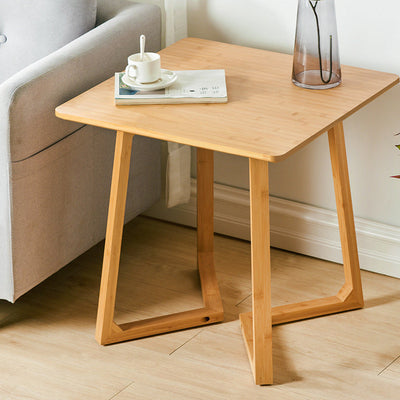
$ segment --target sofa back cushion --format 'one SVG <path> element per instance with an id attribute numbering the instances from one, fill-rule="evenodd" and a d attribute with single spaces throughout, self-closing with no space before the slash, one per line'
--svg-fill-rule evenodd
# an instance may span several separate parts
<path id="1" fill-rule="evenodd" d="M 49 54 L 90 30 L 95 26 L 97 5 L 97 0 L 0 0 L 0 83 L 15 73 L 37 60 Z"/>

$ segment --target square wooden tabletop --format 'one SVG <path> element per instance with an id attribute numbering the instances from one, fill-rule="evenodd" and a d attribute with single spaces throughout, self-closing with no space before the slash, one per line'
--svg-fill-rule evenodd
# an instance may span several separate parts
<path id="1" fill-rule="evenodd" d="M 219 104 L 140 105 L 128 106 L 114 106 L 114 76 L 57 108 L 56 115 L 64 119 L 145 136 L 272 162 L 280 161 L 365 105 L 398 83 L 399 79 L 397 75 L 352 67 L 342 66 L 342 84 L 331 90 L 308 90 L 297 87 L 291 81 L 292 56 L 283 54 L 194 38 L 186 38 L 160 51 L 162 68 L 174 70 L 225 69 L 229 103 Z"/>

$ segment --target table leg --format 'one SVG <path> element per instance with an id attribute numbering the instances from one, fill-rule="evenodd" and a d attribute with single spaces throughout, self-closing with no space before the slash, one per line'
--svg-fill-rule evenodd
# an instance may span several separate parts
<path id="1" fill-rule="evenodd" d="M 272 320 L 273 324 L 278 324 L 293 321 L 362 308 L 364 304 L 356 238 L 349 179 L 343 127 L 343 122 L 338 122 L 328 133 L 332 170 L 335 192 L 342 251 L 345 280 L 344 284 L 337 294 L 333 296 L 300 302 L 276 307 L 272 308 Z"/>
<path id="2" fill-rule="evenodd" d="M 114 331 L 118 331 L 118 326 L 113 322 L 115 303 L 120 256 L 122 236 L 124 221 L 126 198 L 128 184 L 131 153 L 133 135 L 124 132 L 118 131 L 116 135 L 116 139 L 113 168 L 109 207 L 103 264 L 96 327 L 96 340 L 101 344 L 105 344 Z"/>
<path id="3" fill-rule="evenodd" d="M 213 151 L 200 148 L 197 148 L 197 261 L 202 287 L 202 294 L 205 307 L 219 314 L 218 320 L 222 322 L 223 316 L 223 307 L 214 266 L 214 164 Z"/>
<path id="4" fill-rule="evenodd" d="M 345 283 L 337 296 L 343 301 L 350 305 L 354 305 L 358 307 L 363 307 L 363 296 L 355 229 L 351 195 L 349 179 L 343 127 L 343 123 L 339 122 L 328 133 L 332 169 L 336 201 L 343 259 L 344 272 L 345 276 Z"/>
<path id="5" fill-rule="evenodd" d="M 213 152 L 198 148 L 198 266 L 202 290 L 204 307 L 200 308 L 132 322 L 121 324 L 116 324 L 113 319 L 114 313 L 121 246 L 129 172 L 132 142 L 133 135 L 122 132 L 117 132 L 107 229 L 96 328 L 96 340 L 101 344 L 109 344 L 188 328 L 223 321 L 223 309 L 214 267 L 213 254 Z"/>
<path id="6" fill-rule="evenodd" d="M 268 162 L 260 160 L 249 159 L 250 173 L 250 200 L 251 222 L 251 257 L 252 279 L 252 313 L 241 314 L 240 318 L 245 342 L 253 372 L 255 383 L 260 385 L 273 383 L 272 350 L 272 324 L 271 301 L 271 275 L 270 252 L 269 194 L 268 183 Z"/>
<path id="7" fill-rule="evenodd" d="M 336 295 L 292 304 L 288 304 L 271 308 L 270 297 L 270 272 L 268 194 L 267 162 L 250 159 L 251 232 L 252 248 L 252 280 L 253 294 L 252 312 L 245 313 L 240 315 L 241 324 L 249 357 L 256 383 L 261 384 L 272 383 L 271 319 L 273 325 L 345 311 L 352 310 L 363 307 L 363 297 L 355 230 L 343 128 L 343 124 L 339 121 L 328 133 L 332 169 L 344 266 L 345 283 Z"/>

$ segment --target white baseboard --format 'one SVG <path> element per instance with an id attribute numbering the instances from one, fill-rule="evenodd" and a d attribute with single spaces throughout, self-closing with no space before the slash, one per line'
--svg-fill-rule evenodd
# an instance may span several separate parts
<path id="1" fill-rule="evenodd" d="M 337 216 L 335 212 L 270 196 L 271 235 L 271 246 L 335 262 L 342 263 L 340 239 L 338 229 Z M 400 278 L 400 228 L 374 222 L 356 217 L 355 221 L 357 236 L 360 264 L 362 269 L 395 277 Z M 214 210 L 215 232 L 222 234 L 247 240 L 250 240 L 249 206 L 249 194 L 247 190 L 235 188 L 215 183 L 214 190 L 215 205 Z M 145 214 L 149 216 L 189 226 L 196 227 L 196 181 L 192 180 L 192 195 L 189 203 L 172 208 L 168 210 L 162 200 Z"/>

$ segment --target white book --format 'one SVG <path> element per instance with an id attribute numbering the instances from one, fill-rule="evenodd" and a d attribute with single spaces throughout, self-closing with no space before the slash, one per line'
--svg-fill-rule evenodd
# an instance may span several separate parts
<path id="1" fill-rule="evenodd" d="M 225 75 L 225 70 L 219 70 L 198 70 L 176 71 L 177 79 L 170 87 L 164 89 L 152 91 L 145 91 L 135 90 L 126 85 L 122 80 L 124 73 L 115 73 L 115 105 L 156 104 L 202 103 L 224 103 L 228 102 Z"/>

